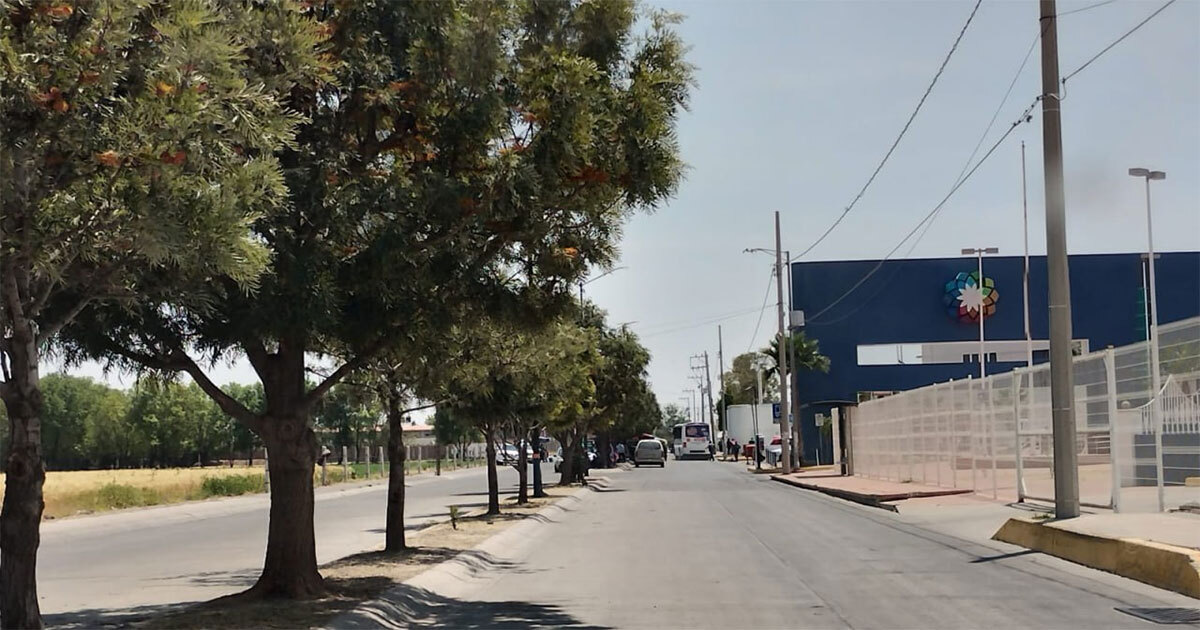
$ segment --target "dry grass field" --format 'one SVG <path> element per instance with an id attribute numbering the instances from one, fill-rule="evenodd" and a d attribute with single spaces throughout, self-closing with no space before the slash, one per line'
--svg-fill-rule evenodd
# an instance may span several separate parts
<path id="1" fill-rule="evenodd" d="M 225 466 L 155 469 L 127 469 L 48 472 L 44 488 L 45 508 L 43 518 L 48 520 L 84 514 L 127 508 L 174 503 L 265 491 L 261 462 L 251 468 L 241 461 L 232 467 Z M 341 465 L 331 464 L 327 466 L 327 482 L 331 484 L 346 481 Z M 366 464 L 348 465 L 349 480 L 366 479 Z M 432 462 L 412 461 L 406 465 L 410 474 L 433 470 Z M 374 464 L 371 469 L 371 478 L 386 478 L 386 469 Z M 320 468 L 315 468 L 314 483 L 321 484 Z M 0 497 L 3 497 L 3 474 L 0 474 Z M 443 470 L 454 469 L 444 465 Z"/>

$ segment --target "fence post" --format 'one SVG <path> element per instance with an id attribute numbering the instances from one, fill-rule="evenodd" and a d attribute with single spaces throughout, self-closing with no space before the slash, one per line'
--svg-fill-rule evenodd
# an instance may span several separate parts
<path id="1" fill-rule="evenodd" d="M 912 463 L 917 457 L 917 416 L 912 413 L 912 402 L 907 400 L 906 409 L 908 419 L 907 423 L 908 437 L 908 451 L 905 458 L 908 462 L 908 481 L 913 481 L 914 476 L 912 473 Z M 906 392 L 908 398 L 913 396 L 912 392 Z"/>
<path id="2" fill-rule="evenodd" d="M 1020 426 L 1021 413 L 1020 396 L 1022 379 L 1025 373 L 1018 367 L 1013 371 L 1012 394 L 1011 392 L 1014 418 L 1014 442 L 1017 503 L 1023 503 L 1025 499 L 1025 490 L 1023 474 L 1023 459 Z"/>
<path id="3" fill-rule="evenodd" d="M 1120 497 L 1121 479 L 1118 455 L 1118 440 L 1117 421 L 1118 413 L 1115 366 L 1115 351 L 1110 347 L 1105 350 L 1104 360 L 1106 375 L 1107 410 L 1109 425 L 1109 438 L 1111 490 L 1111 506 L 1114 512 L 1120 512 Z"/>
<path id="4" fill-rule="evenodd" d="M 942 426 L 938 403 L 940 395 L 940 390 L 936 384 L 931 387 L 933 413 L 932 414 L 935 424 L 936 446 L 935 473 L 936 485 L 941 488 L 941 480 L 942 450 L 945 443 L 945 435 L 942 430 Z"/>
<path id="5" fill-rule="evenodd" d="M 988 450 L 991 461 L 991 473 L 992 481 L 993 499 L 998 499 L 998 485 L 997 474 L 998 470 L 997 461 L 997 452 L 995 438 L 995 427 L 996 419 L 995 408 L 992 391 L 992 380 L 996 377 L 989 377 L 982 381 L 987 402 L 988 444 Z"/>
<path id="6" fill-rule="evenodd" d="M 1156 468 L 1158 511 L 1165 512 L 1164 469 L 1163 444 L 1162 393 L 1166 387 L 1153 393 L 1151 411 L 1154 417 L 1153 423 L 1155 434 Z"/>
<path id="7" fill-rule="evenodd" d="M 955 406 L 955 395 L 953 379 L 947 381 L 949 409 L 950 449 L 950 471 L 952 478 L 952 487 L 957 489 L 957 466 L 959 451 L 958 423 L 957 421 L 958 415 Z"/>
<path id="8" fill-rule="evenodd" d="M 967 380 L 968 418 L 968 453 L 971 460 L 971 484 L 972 492 L 977 492 L 977 459 L 975 451 L 975 404 L 973 380 L 972 375 L 968 375 Z"/>
<path id="9" fill-rule="evenodd" d="M 342 447 L 342 460 L 343 478 L 343 482 L 349 481 L 348 462 L 348 450 L 347 446 L 343 445 Z"/>

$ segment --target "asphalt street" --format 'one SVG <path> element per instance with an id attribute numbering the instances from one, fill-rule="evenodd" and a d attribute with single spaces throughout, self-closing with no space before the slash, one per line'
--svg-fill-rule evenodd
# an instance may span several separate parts
<path id="1" fill-rule="evenodd" d="M 432 603 L 413 625 L 456 627 L 687 628 L 1147 628 L 1155 625 L 1114 610 L 1119 606 L 1192 605 L 1194 600 L 998 543 L 966 540 L 907 522 L 899 515 L 792 488 L 724 462 L 670 462 L 666 469 L 644 468 L 613 474 L 608 489 L 592 494 L 563 518 L 546 524 L 531 542 L 530 551 L 493 569 L 472 588 Z"/>
<path id="2" fill-rule="evenodd" d="M 168 604 L 206 600 L 245 589 L 257 578 L 265 552 L 269 502 L 265 495 L 243 497 L 137 510 L 44 523 L 38 568 L 40 604 L 47 624 L 88 627 L 151 611 Z M 383 547 L 386 480 L 380 480 L 373 485 L 348 488 L 333 486 L 317 490 L 315 521 L 318 561 L 322 563 L 362 551 Z M 434 519 L 446 519 L 450 504 L 468 508 L 486 505 L 486 478 L 483 467 L 447 473 L 443 476 L 421 475 L 410 479 L 406 503 L 406 524 L 410 529 Z M 501 466 L 499 471 L 501 492 L 515 492 L 517 477 L 515 469 Z"/>

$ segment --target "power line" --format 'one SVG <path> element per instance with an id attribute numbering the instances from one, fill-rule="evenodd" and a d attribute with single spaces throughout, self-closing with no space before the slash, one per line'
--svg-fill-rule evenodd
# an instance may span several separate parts
<path id="1" fill-rule="evenodd" d="M 1064 16 L 1082 12 L 1097 8 L 1116 2 L 1118 0 L 1105 0 L 1079 8 L 1059 13 L 1056 16 L 1060 18 Z"/>
<path id="2" fill-rule="evenodd" d="M 960 187 L 974 175 L 983 163 L 985 163 L 1005 139 L 1021 124 L 1031 119 L 1030 113 L 1039 101 L 1040 97 L 1035 100 L 993 145 L 966 175 L 956 183 L 946 195 L 899 243 L 865 275 L 848 290 L 808 320 L 814 321 L 834 307 L 857 289 L 871 277 L 919 230 L 939 212 Z"/>
<path id="3" fill-rule="evenodd" d="M 976 3 L 934 76 L 898 135 L 882 159 L 868 179 L 849 204 L 832 224 L 810 245 L 796 256 L 790 258 L 788 262 L 795 259 L 803 257 L 823 241 L 844 219 L 862 197 L 890 158 L 915 119 L 954 54 L 966 31 L 976 14 L 983 0 L 976 0 Z"/>
<path id="4" fill-rule="evenodd" d="M 737 310 L 705 316 L 702 321 L 692 318 L 675 320 L 653 324 L 641 324 L 637 327 L 644 330 L 642 332 L 648 332 L 655 333 L 660 331 L 653 329 L 679 329 L 679 327 L 690 327 L 695 324 L 710 321 L 718 321 L 734 317 L 758 312 L 758 309 L 752 307 Z"/>
<path id="5" fill-rule="evenodd" d="M 734 313 L 724 316 L 716 317 L 683 325 L 673 328 L 669 328 L 645 334 L 639 334 L 639 338 L 645 339 L 667 334 L 670 334 L 698 327 L 749 315 L 765 310 L 766 306 L 761 309 L 753 308 Z"/>
<path id="6" fill-rule="evenodd" d="M 775 268 L 773 265 L 770 276 L 769 274 L 767 289 L 764 297 L 763 304 L 760 310 L 759 315 L 747 352 L 750 352 L 754 345 L 757 334 L 760 328 L 765 310 L 770 296 L 771 282 L 774 278 Z"/>
<path id="7" fill-rule="evenodd" d="M 1176 1 L 1177 0 L 1168 0 L 1166 3 L 1124 34 L 1104 48 L 1075 70 L 1063 77 L 1061 81 L 1064 85 L 1071 78 L 1083 70 L 1100 57 L 1147 23 Z"/>

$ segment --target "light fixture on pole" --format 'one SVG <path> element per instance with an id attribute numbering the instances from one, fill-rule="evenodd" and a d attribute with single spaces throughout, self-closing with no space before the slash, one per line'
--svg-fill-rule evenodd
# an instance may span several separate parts
<path id="1" fill-rule="evenodd" d="M 1128 172 L 1130 176 L 1145 178 L 1147 232 L 1148 240 L 1149 300 L 1149 312 L 1150 318 L 1149 327 L 1150 371 L 1152 387 L 1151 398 L 1154 403 L 1155 425 L 1155 442 L 1157 455 L 1158 502 L 1160 511 L 1164 511 L 1165 500 L 1163 482 L 1163 468 L 1160 394 L 1161 384 L 1157 323 L 1157 306 L 1155 272 L 1150 185 L 1150 180 L 1164 180 L 1167 174 L 1163 171 L 1156 171 L 1143 168 L 1130 168 Z"/>
<path id="2" fill-rule="evenodd" d="M 961 251 L 963 255 L 977 255 L 977 269 L 976 288 L 977 294 L 971 293 L 964 295 L 968 308 L 975 306 L 979 332 L 979 348 L 980 378 L 984 378 L 986 374 L 986 361 L 984 320 L 987 315 L 986 298 L 992 289 L 988 287 L 983 273 L 982 258 L 984 254 L 999 254 L 999 249 L 995 247 L 988 247 L 984 248 L 963 248 Z"/>
<path id="3" fill-rule="evenodd" d="M 586 280 L 579 283 L 580 298 L 580 302 L 582 305 L 584 298 L 584 286 L 585 286 L 608 275 L 620 270 L 627 269 L 629 268 L 626 266 L 619 266 L 608 270 L 601 274 Z"/>

